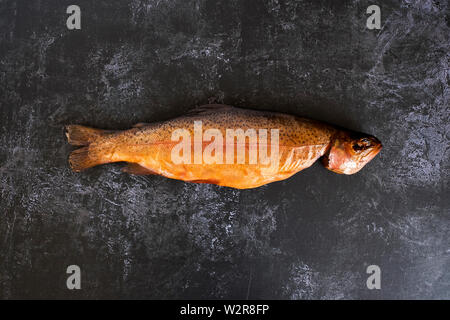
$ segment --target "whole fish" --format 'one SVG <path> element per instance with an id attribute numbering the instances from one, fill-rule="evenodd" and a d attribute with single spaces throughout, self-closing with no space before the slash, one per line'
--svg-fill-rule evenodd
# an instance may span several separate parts
<path id="1" fill-rule="evenodd" d="M 352 174 L 358 172 L 379 153 L 382 147 L 381 142 L 373 136 L 339 128 L 322 122 L 281 113 L 243 109 L 224 105 L 214 104 L 199 107 L 183 116 L 167 121 L 137 124 L 132 129 L 121 131 L 101 130 L 78 125 L 68 125 L 65 130 L 69 143 L 76 146 L 84 146 L 70 153 L 69 161 L 71 168 L 77 172 L 97 165 L 116 162 L 125 162 L 129 164 L 122 170 L 128 173 L 142 175 L 154 174 L 185 181 L 200 183 L 207 183 L 241 189 L 253 188 L 273 182 L 285 179 L 310 166 L 319 158 L 327 169 L 340 174 Z"/>

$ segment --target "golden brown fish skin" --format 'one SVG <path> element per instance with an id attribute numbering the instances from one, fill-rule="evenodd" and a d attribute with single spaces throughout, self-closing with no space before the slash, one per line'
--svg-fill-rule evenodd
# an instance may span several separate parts
<path id="1" fill-rule="evenodd" d="M 342 131 L 330 125 L 317 121 L 285 114 L 236 108 L 224 105 L 207 105 L 198 108 L 184 116 L 162 122 L 147 124 L 140 124 L 131 130 L 112 132 L 78 126 L 67 126 L 67 135 L 70 142 L 76 141 L 75 145 L 86 145 L 86 147 L 73 151 L 69 160 L 74 171 L 79 171 L 98 164 L 125 161 L 136 165 L 125 168 L 126 172 L 141 174 L 157 174 L 176 179 L 187 181 L 209 183 L 241 189 L 252 188 L 276 181 L 285 179 L 310 166 L 319 158 L 327 153 L 327 157 L 338 159 L 328 152 L 332 146 L 333 137 L 338 136 Z M 257 164 L 236 164 L 236 151 L 234 164 L 175 164 L 171 158 L 171 150 L 179 141 L 172 141 L 173 130 L 186 129 L 194 137 L 194 121 L 201 121 L 203 132 L 208 129 L 218 129 L 225 138 L 227 129 L 256 129 L 279 130 L 279 166 Z M 203 142 L 202 152 L 210 142 Z M 331 170 L 338 172 L 335 168 L 327 167 Z M 84 138 L 80 132 L 86 133 Z"/>

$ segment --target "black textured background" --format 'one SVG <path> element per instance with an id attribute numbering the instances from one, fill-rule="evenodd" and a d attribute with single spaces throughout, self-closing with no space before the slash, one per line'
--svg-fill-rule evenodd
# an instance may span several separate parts
<path id="1" fill-rule="evenodd" d="M 447 1 L 413 1 L 153 0 L 114 1 L 98 0 L 0 0 L 0 298 L 244 298 L 309 299 L 450 298 L 449 109 L 449 5 Z M 287 180 L 251 190 L 240 191 L 211 185 L 190 184 L 158 177 L 135 177 L 120 172 L 121 164 L 108 165 L 77 174 L 68 169 L 67 158 L 71 149 L 63 134 L 63 125 L 73 123 L 123 130 L 138 122 L 168 119 L 206 102 L 221 102 L 243 107 L 280 111 L 311 117 L 376 135 L 385 144 L 382 153 L 359 173 L 352 176 L 336 175 L 317 164 Z M 66 7 L 72 3 L 82 7 L 82 30 L 70 32 L 66 27 Z M 81 266 L 82 290 L 69 291 L 66 287 L 66 266 L 73 264 Z M 366 289 L 366 266 L 378 264 L 382 271 L 381 291 Z M 381 6 L 382 30 L 366 29 L 366 8 L 373 3 Z"/>

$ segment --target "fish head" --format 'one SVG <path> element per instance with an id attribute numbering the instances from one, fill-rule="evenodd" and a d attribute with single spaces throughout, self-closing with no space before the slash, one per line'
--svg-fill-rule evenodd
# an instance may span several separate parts
<path id="1" fill-rule="evenodd" d="M 328 150 L 322 159 L 322 162 L 327 169 L 336 173 L 349 175 L 357 172 L 363 168 L 368 163 L 381 151 L 382 145 L 380 141 L 373 136 L 366 134 L 357 132 L 343 131 L 337 134 L 332 140 Z"/>

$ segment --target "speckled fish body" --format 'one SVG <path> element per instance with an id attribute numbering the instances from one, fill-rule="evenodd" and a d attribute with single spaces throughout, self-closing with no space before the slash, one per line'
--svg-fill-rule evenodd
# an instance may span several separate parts
<path id="1" fill-rule="evenodd" d="M 193 182 L 214 184 L 241 189 L 254 188 L 272 182 L 285 179 L 310 166 L 319 158 L 325 155 L 333 146 L 334 137 L 346 135 L 345 131 L 321 122 L 280 113 L 250 110 L 221 105 L 207 105 L 198 108 L 184 116 L 161 122 L 136 125 L 133 129 L 122 131 L 107 131 L 74 125 L 66 127 L 68 139 L 71 144 L 85 147 L 72 152 L 69 161 L 73 170 L 78 171 L 100 164 L 124 161 L 130 163 L 123 171 L 133 174 L 158 174 L 169 178 Z M 260 132 L 268 131 L 267 140 L 259 137 L 257 141 L 237 136 L 234 140 L 221 139 L 219 147 L 225 153 L 231 142 L 235 151 L 231 162 L 215 163 L 196 162 L 193 158 L 199 148 L 202 154 L 213 140 L 205 140 L 202 133 L 209 129 L 214 129 L 221 133 L 223 137 L 227 137 L 227 130 L 231 129 L 235 130 L 242 129 L 241 135 L 251 129 Z M 180 163 L 173 162 L 173 148 L 181 142 L 173 139 L 173 131 L 181 129 L 191 137 L 191 161 Z M 277 151 L 269 163 L 249 163 L 249 152 L 253 147 L 260 152 L 262 146 L 270 155 L 272 151 Z M 332 161 L 327 157 L 326 166 L 331 166 L 348 156 L 343 146 L 339 145 L 333 148 L 344 154 Z M 245 150 L 247 155 L 244 162 L 238 160 L 237 144 L 245 141 Z M 200 135 L 196 131 L 194 124 L 200 122 L 203 131 Z M 270 134 L 274 129 L 277 133 L 278 141 Z M 354 173 L 352 172 L 339 172 L 340 169 L 328 168 L 339 173 Z"/>

